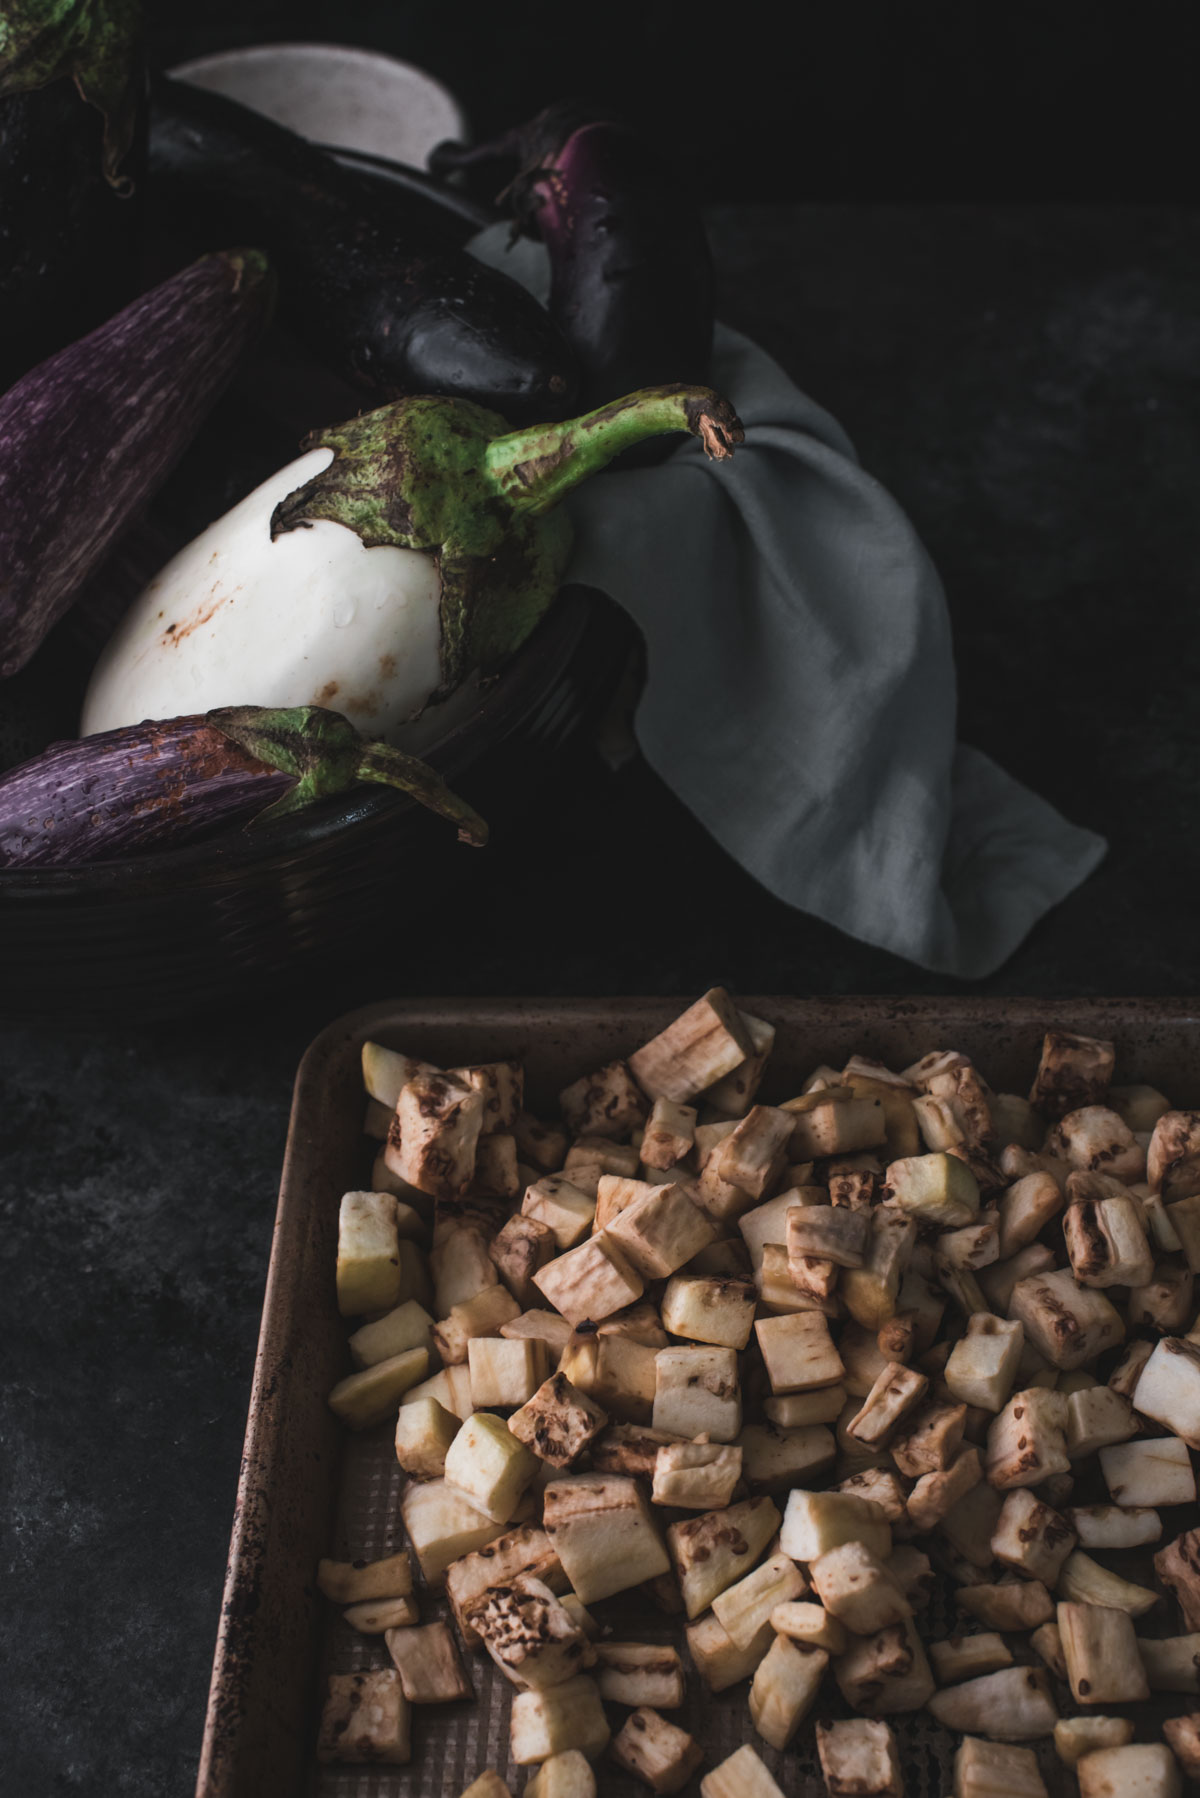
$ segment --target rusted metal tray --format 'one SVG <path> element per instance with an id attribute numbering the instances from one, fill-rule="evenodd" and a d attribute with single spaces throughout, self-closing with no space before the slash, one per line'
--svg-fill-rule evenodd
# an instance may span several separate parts
<path id="1" fill-rule="evenodd" d="M 324 1674 L 387 1663 L 381 1639 L 359 1637 L 316 1595 L 313 1576 L 320 1555 L 376 1557 L 401 1546 L 400 1480 L 387 1429 L 347 1438 L 326 1407 L 326 1394 L 347 1369 L 346 1328 L 335 1307 L 334 1276 L 339 1195 L 366 1182 L 374 1146 L 362 1134 L 361 1044 L 371 1038 L 444 1066 L 516 1055 L 525 1063 L 530 1108 L 553 1111 L 559 1089 L 603 1062 L 629 1052 L 678 1014 L 686 999 L 644 998 L 596 1000 L 415 999 L 367 1007 L 332 1024 L 311 1045 L 298 1072 L 273 1242 L 196 1798 L 453 1798 L 488 1765 L 521 1789 L 530 1774 L 508 1765 L 508 1686 L 485 1658 L 470 1657 L 478 1702 L 424 1708 L 415 1714 L 413 1764 L 401 1769 L 318 1768 L 313 1750 Z M 1045 1028 L 1054 1025 L 1116 1040 L 1118 1079 L 1154 1083 L 1179 1104 L 1200 1104 L 1200 1004 L 1159 1000 L 799 999 L 753 997 L 740 1002 L 779 1028 L 763 1099 L 790 1097 L 816 1062 L 840 1064 L 855 1050 L 902 1067 L 937 1045 L 964 1049 L 1000 1090 L 1026 1090 Z M 713 1700 L 691 1677 L 688 1710 L 675 1714 L 705 1745 L 710 1766 L 751 1736 L 744 1684 Z M 896 1719 L 910 1798 L 948 1791 L 951 1739 L 925 1716 Z M 824 1794 L 807 1725 L 783 1755 L 754 1742 L 788 1793 Z M 642 1640 L 676 1640 L 678 1625 L 654 1611 L 635 1621 Z M 598 1769 L 601 1792 L 614 1798 L 646 1791 L 611 1765 Z M 922 1625 L 934 1637 L 950 1631 L 934 1610 Z M 443 1614 L 431 1596 L 422 1596 L 423 1620 Z"/>

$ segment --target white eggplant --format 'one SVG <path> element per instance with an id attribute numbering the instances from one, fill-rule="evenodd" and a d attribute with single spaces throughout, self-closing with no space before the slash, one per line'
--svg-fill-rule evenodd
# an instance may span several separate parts
<path id="1" fill-rule="evenodd" d="M 85 699 L 81 731 L 87 736 L 149 718 L 166 718 L 237 703 L 276 707 L 315 705 L 335 709 L 369 736 L 388 737 L 423 708 L 440 683 L 439 577 L 436 562 L 420 551 L 383 545 L 367 548 L 352 529 L 326 519 L 272 538 L 271 521 L 277 505 L 332 463 L 334 451 L 326 446 L 309 451 L 268 479 L 170 560 L 135 602 L 100 657 Z"/>
<path id="2" fill-rule="evenodd" d="M 647 388 L 575 420 L 510 432 L 502 418 L 467 402 L 422 395 L 406 399 L 316 435 L 303 455 L 260 486 L 171 560 L 135 602 L 99 660 L 86 697 L 81 730 L 85 736 L 139 722 L 235 705 L 333 707 L 368 736 L 391 739 L 430 704 L 457 691 L 471 674 L 493 670 L 525 640 L 554 598 L 569 558 L 572 534 L 559 502 L 574 486 L 638 440 L 667 431 L 689 431 L 715 459 L 728 458 L 743 432 L 731 408 L 708 388 Z"/>

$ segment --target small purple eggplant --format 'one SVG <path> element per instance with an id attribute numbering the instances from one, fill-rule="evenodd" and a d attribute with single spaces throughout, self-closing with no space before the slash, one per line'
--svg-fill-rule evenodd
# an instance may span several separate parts
<path id="1" fill-rule="evenodd" d="M 133 302 L 92 333 L 41 363 L 0 398 L 0 676 L 12 675 L 28 661 L 54 623 L 63 615 L 117 537 L 172 471 L 270 313 L 275 283 L 264 255 L 256 249 L 209 254 Z"/>
<path id="2" fill-rule="evenodd" d="M 516 167 L 516 174 L 497 201 L 508 205 L 520 229 L 546 243 L 553 275 L 548 309 L 578 358 L 584 386 L 581 398 L 587 408 L 602 405 L 633 389 L 664 384 L 707 384 L 713 331 L 714 284 L 712 260 L 699 208 L 667 161 L 643 135 L 587 101 L 571 100 L 552 105 L 531 121 L 486 144 L 468 149 L 452 144 L 438 146 L 429 161 L 438 173 L 487 162 Z"/>
<path id="3" fill-rule="evenodd" d="M 386 784 L 404 792 L 457 825 L 460 840 L 480 847 L 487 839 L 487 826 L 426 764 L 388 745 L 364 739 L 341 715 L 316 707 L 277 709 L 242 707 L 141 724 L 51 746 L 39 756 L 0 775 L 0 868 L 62 867 L 125 858 L 151 848 L 178 846 L 221 825 L 279 817 L 361 783 Z"/>

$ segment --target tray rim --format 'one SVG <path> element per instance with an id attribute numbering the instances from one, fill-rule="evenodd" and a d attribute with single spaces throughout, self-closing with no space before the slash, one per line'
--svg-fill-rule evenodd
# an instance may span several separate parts
<path id="1" fill-rule="evenodd" d="M 310 1092 L 327 1083 L 378 1029 L 383 1035 L 407 1023 L 505 1028 L 536 1022 L 538 1013 L 579 1018 L 619 1013 L 627 1022 L 691 1002 L 687 994 L 597 996 L 421 996 L 378 1001 L 351 1009 L 323 1028 L 304 1050 L 295 1076 L 261 1317 L 197 1778 L 196 1798 L 235 1798 L 239 1744 L 247 1719 L 246 1692 L 251 1666 L 256 1559 L 269 1527 L 271 1443 L 280 1431 L 285 1400 L 284 1366 L 297 1294 L 288 1287 L 280 1241 L 288 1221 L 285 1198 L 310 1147 L 305 1126 Z M 1048 1026 L 1068 1019 L 1080 1029 L 1115 1030 L 1124 1018 L 1139 1025 L 1200 1026 L 1200 997 L 1005 996 L 954 993 L 912 996 L 864 995 L 734 995 L 741 1010 L 791 1011 L 818 1026 L 821 1021 L 929 1022 Z"/>

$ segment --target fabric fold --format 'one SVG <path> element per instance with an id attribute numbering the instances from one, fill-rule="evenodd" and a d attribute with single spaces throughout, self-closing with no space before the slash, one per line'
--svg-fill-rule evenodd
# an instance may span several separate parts
<path id="1" fill-rule="evenodd" d="M 940 579 L 910 520 L 885 488 L 862 468 L 844 430 L 748 338 L 717 325 L 712 385 L 734 404 L 747 430 L 733 460 L 713 464 L 690 437 L 655 467 L 609 473 L 580 487 L 569 503 L 577 538 L 568 578 L 602 588 L 628 612 L 646 638 L 647 678 L 635 719 L 637 739 L 650 764 L 727 852 L 774 895 L 858 938 L 937 972 L 973 980 L 995 971 L 1043 914 L 1085 879 L 1106 853 L 1104 839 L 1074 825 L 979 751 L 956 743 L 956 683 L 948 615 Z M 541 245 L 507 245 L 507 226 L 477 236 L 470 249 L 545 297 L 548 267 Z"/>

